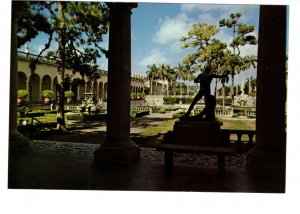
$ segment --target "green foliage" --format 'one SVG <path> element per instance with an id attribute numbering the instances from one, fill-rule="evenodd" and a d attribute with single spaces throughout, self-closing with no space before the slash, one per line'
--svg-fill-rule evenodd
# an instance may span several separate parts
<path id="1" fill-rule="evenodd" d="M 51 90 L 46 90 L 42 91 L 42 97 L 47 98 L 52 98 L 50 99 L 54 98 L 55 94 L 55 92 Z"/>
<path id="2" fill-rule="evenodd" d="M 80 73 L 82 77 L 86 76 L 90 79 L 94 80 L 100 77 L 99 70 L 96 61 L 102 54 L 106 55 L 107 51 L 98 44 L 103 41 L 103 35 L 108 32 L 109 10 L 105 3 L 95 2 L 91 2 L 43 1 L 33 1 L 28 3 L 18 2 L 14 2 L 13 7 L 14 11 L 22 10 L 18 17 L 18 47 L 37 36 L 39 32 L 43 32 L 49 35 L 48 40 L 44 48 L 39 54 L 37 58 L 30 63 L 30 68 L 33 73 L 39 58 L 43 52 L 48 49 L 53 41 L 52 37 L 56 37 L 55 40 L 58 44 L 58 48 L 51 55 L 56 56 L 57 68 L 57 87 L 58 95 L 57 99 L 58 107 L 58 117 L 62 117 L 58 121 L 62 121 L 58 126 L 65 130 L 63 121 L 64 109 L 64 94 L 66 82 L 64 71 L 67 68 Z"/>
<path id="3" fill-rule="evenodd" d="M 225 53 L 224 52 L 227 46 L 226 44 L 221 42 L 218 40 L 213 38 L 220 30 L 216 26 L 211 24 L 198 22 L 194 24 L 192 29 L 188 31 L 188 35 L 181 38 L 180 41 L 184 42 L 182 48 L 192 48 L 197 50 L 189 55 L 183 60 L 184 64 L 188 65 L 188 70 L 196 71 L 201 70 L 205 66 L 210 66 L 214 71 L 221 62 L 219 58 L 223 57 Z"/>
<path id="4" fill-rule="evenodd" d="M 188 104 L 192 103 L 193 99 L 193 97 L 183 97 L 171 96 L 167 96 L 163 98 L 164 102 L 164 104 L 179 104 L 180 100 L 182 103 L 183 104 Z"/>
<path id="5" fill-rule="evenodd" d="M 24 100 L 28 98 L 29 94 L 27 90 L 20 89 L 22 90 L 18 90 L 17 95 L 18 98 Z"/>
<path id="6" fill-rule="evenodd" d="M 75 95 L 73 91 L 65 91 L 64 94 L 65 98 L 73 98 Z"/>

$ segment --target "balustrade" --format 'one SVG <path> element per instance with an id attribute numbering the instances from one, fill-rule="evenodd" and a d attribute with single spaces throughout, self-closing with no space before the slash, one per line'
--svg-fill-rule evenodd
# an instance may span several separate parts
<path id="1" fill-rule="evenodd" d="M 254 135 L 256 135 L 256 132 L 253 130 L 238 130 L 226 129 L 221 129 L 222 139 L 226 145 L 230 143 L 230 145 L 235 144 L 236 148 L 236 152 L 239 153 L 246 152 L 254 146 Z"/>

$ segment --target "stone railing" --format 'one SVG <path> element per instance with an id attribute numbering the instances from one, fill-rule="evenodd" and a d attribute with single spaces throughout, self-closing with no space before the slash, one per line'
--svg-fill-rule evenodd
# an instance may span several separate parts
<path id="1" fill-rule="evenodd" d="M 150 111 L 150 108 L 148 107 L 142 107 L 134 106 L 136 107 L 131 107 L 131 111 L 141 112 L 142 111 Z"/>
<path id="2" fill-rule="evenodd" d="M 254 135 L 256 135 L 256 132 L 253 130 L 239 130 L 225 129 L 221 129 L 222 139 L 222 140 L 231 145 L 234 144 L 236 147 L 236 152 L 239 153 L 246 152 L 250 150 L 254 145 Z"/>
<path id="3" fill-rule="evenodd" d="M 223 108 L 225 109 L 221 108 L 216 108 L 215 111 L 215 115 L 217 116 L 221 116 L 232 117 L 233 115 L 233 113 L 232 108 Z"/>
<path id="4" fill-rule="evenodd" d="M 254 110 L 245 110 L 245 116 L 246 116 L 250 118 L 255 118 L 256 116 L 256 111 Z"/>

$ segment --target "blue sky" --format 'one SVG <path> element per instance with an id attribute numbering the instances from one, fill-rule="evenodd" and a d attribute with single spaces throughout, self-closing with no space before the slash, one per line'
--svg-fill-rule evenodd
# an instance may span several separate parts
<path id="1" fill-rule="evenodd" d="M 227 18 L 230 13 L 235 12 L 241 12 L 243 15 L 241 19 L 244 23 L 254 25 L 256 29 L 254 33 L 257 37 L 258 33 L 258 29 L 259 7 L 255 5 L 220 5 L 198 4 L 188 4 L 144 3 L 140 3 L 137 9 L 133 9 L 132 18 L 132 72 L 143 73 L 147 70 L 147 65 L 152 64 L 166 63 L 175 66 L 192 50 L 185 49 L 181 49 L 182 42 L 178 41 L 182 36 L 186 35 L 188 30 L 192 28 L 192 24 L 198 22 L 206 22 L 210 24 L 218 25 L 218 21 L 223 18 Z M 221 41 L 228 42 L 232 39 L 232 32 L 222 28 L 217 36 Z M 248 47 L 243 49 L 243 54 L 257 54 L 257 46 L 253 47 Z"/>
<path id="2" fill-rule="evenodd" d="M 186 49 L 181 49 L 182 42 L 178 41 L 182 36 L 186 35 L 188 30 L 192 28 L 192 24 L 198 22 L 205 22 L 218 26 L 218 21 L 223 18 L 227 18 L 230 13 L 241 12 L 242 14 L 241 21 L 246 24 L 250 24 L 255 26 L 254 36 L 258 36 L 259 5 L 239 5 L 195 4 L 165 3 L 139 3 L 137 8 L 132 9 L 132 73 L 144 74 L 147 69 L 147 65 L 163 63 L 169 64 L 175 67 L 192 50 Z M 30 43 L 30 51 L 37 54 L 39 47 L 47 42 L 47 36 L 42 34 Z M 232 31 L 222 28 L 216 37 L 224 42 L 229 42 L 232 38 Z M 242 50 L 242 55 L 257 53 L 257 46 L 249 46 Z M 99 59 L 99 65 L 104 65 L 104 68 L 107 68 L 107 61 L 104 57 Z M 108 48 L 108 36 L 104 36 L 103 46 Z M 54 43 L 50 49 L 56 49 L 57 45 Z M 24 51 L 24 46 L 19 49 Z"/>

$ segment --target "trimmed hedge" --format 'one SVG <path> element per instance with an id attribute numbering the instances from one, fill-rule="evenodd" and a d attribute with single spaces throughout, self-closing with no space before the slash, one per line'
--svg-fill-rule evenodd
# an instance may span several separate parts
<path id="1" fill-rule="evenodd" d="M 135 116 L 137 117 L 141 117 L 147 115 L 151 114 L 150 113 L 150 111 L 148 110 L 146 111 L 136 112 Z"/>
<path id="2" fill-rule="evenodd" d="M 188 104 L 192 103 L 192 102 L 194 98 L 195 97 L 176 97 L 170 96 L 168 97 L 164 97 L 164 104 L 179 104 L 179 103 L 181 100 L 182 104 Z"/>

